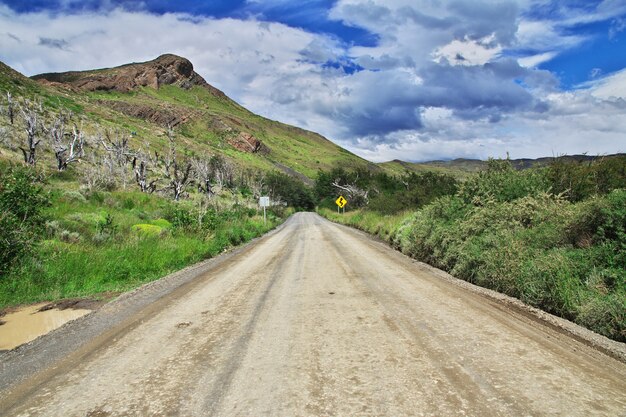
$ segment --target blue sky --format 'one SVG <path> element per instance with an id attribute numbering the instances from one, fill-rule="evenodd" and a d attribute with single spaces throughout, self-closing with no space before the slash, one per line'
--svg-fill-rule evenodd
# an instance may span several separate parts
<path id="1" fill-rule="evenodd" d="M 335 142 L 371 160 L 420 160 L 499 156 L 526 157 L 580 153 L 600 154 L 626 151 L 626 3 L 621 0 L 588 1 L 518 0 L 301 0 L 132 1 L 14 0 L 0 2 L 0 59 L 25 74 L 113 66 L 129 62 L 147 60 L 167 52 L 187 56 L 205 79 L 250 109 L 265 116 L 320 132 Z"/>

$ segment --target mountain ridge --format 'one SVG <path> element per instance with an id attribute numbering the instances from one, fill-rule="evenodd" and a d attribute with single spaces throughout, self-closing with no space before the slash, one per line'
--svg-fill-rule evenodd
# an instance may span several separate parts
<path id="1" fill-rule="evenodd" d="M 35 75 L 30 78 L 45 84 L 52 84 L 84 91 L 95 91 L 99 90 L 110 91 L 128 92 L 138 87 L 151 87 L 157 89 L 163 85 L 177 85 L 184 89 L 190 89 L 194 84 L 208 89 L 212 94 L 218 97 L 226 97 L 223 92 L 210 84 L 194 70 L 193 65 L 188 59 L 172 54 L 163 54 L 153 60 L 135 63 L 130 63 L 115 67 L 81 71 L 76 71 L 45 73 Z"/>
<path id="2" fill-rule="evenodd" d="M 380 170 L 378 166 L 340 147 L 317 133 L 276 121 L 254 114 L 211 85 L 195 71 L 190 60 L 173 54 L 164 54 L 154 60 L 101 69 L 38 74 L 29 78 L 6 66 L 0 67 L 0 89 L 12 92 L 14 98 L 22 97 L 42 102 L 45 109 L 57 111 L 68 109 L 89 121 L 86 131 L 107 128 L 121 131 L 125 135 L 130 135 L 129 144 L 135 148 L 145 148 L 147 143 L 155 150 L 163 151 L 168 146 L 164 139 L 167 126 L 175 127 L 179 145 L 187 156 L 222 155 L 244 169 L 268 171 L 277 170 L 310 182 L 320 169 L 325 170 L 338 166 Z"/>
<path id="3" fill-rule="evenodd" d="M 407 171 L 421 172 L 427 170 L 433 170 L 455 174 L 460 177 L 481 171 L 487 168 L 488 164 L 488 160 L 475 159 L 471 158 L 456 158 L 449 160 L 436 160 L 420 162 L 410 162 L 397 159 L 380 163 L 378 165 L 395 173 L 403 169 Z M 602 155 L 598 156 L 582 154 L 551 156 L 553 157 L 524 158 L 508 159 L 514 169 L 521 170 L 537 167 L 546 166 L 557 160 L 568 162 L 589 162 L 603 158 L 612 158 L 622 156 L 626 154 L 622 153 Z"/>

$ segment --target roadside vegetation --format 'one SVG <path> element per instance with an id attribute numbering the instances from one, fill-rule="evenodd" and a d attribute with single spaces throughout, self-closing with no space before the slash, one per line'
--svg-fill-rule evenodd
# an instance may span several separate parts
<path id="1" fill-rule="evenodd" d="M 385 207 L 367 204 L 338 215 L 336 209 L 321 208 L 320 213 L 332 220 L 359 228 L 378 236 L 410 256 L 445 270 L 459 278 L 515 297 L 529 304 L 578 323 L 615 340 L 626 342 L 626 155 L 584 163 L 571 163 L 557 160 L 548 167 L 518 171 L 513 169 L 508 161 L 492 160 L 486 170 L 446 189 L 444 195 L 429 201 L 428 196 L 422 198 L 423 203 L 417 211 L 408 204 L 397 205 L 403 198 L 392 192 L 385 194 L 378 184 L 358 187 L 356 183 L 349 183 L 363 193 L 382 195 L 392 203 Z M 320 174 L 316 189 L 321 192 L 329 182 L 327 174 Z M 334 187 L 334 195 L 346 190 L 346 182 L 330 180 L 345 188 Z M 321 201 L 332 199 L 331 193 L 320 193 Z"/>
<path id="2" fill-rule="evenodd" d="M 0 177 L 0 202 L 3 212 L 0 224 L 2 258 L 0 262 L 0 307 L 24 303 L 73 297 L 108 296 L 128 290 L 194 263 L 214 256 L 229 248 L 242 244 L 272 229 L 291 213 L 292 209 L 280 206 L 269 209 L 266 224 L 254 200 L 241 189 L 227 190 L 209 200 L 198 194 L 180 201 L 158 195 L 131 190 L 82 190 L 76 182 L 52 174 L 44 184 L 32 168 L 15 165 L 4 168 Z"/>
<path id="3" fill-rule="evenodd" d="M 219 154 L 191 154 L 177 131 L 170 126 L 161 127 L 161 147 L 132 142 L 133 131 L 97 125 L 88 119 L 65 108 L 50 107 L 43 100 L 15 99 L 9 94 L 0 115 L 0 272 L 0 308 L 18 304 L 74 297 L 107 297 L 128 290 L 260 236 L 286 219 L 294 210 L 315 208 L 313 193 L 304 183 L 280 172 L 241 167 Z M 267 222 L 258 206 L 258 197 L 268 195 L 273 204 L 267 211 Z"/>

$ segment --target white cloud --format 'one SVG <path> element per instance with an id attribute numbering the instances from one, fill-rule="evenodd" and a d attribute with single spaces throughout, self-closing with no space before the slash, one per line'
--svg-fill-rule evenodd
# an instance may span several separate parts
<path id="1" fill-rule="evenodd" d="M 591 95 L 598 98 L 608 100 L 615 100 L 619 99 L 626 100 L 626 69 L 625 69 L 600 79 L 584 84 L 582 87 L 589 88 Z"/>
<path id="2" fill-rule="evenodd" d="M 529 56 L 518 59 L 519 64 L 523 66 L 528 68 L 532 68 L 536 67 L 542 63 L 547 62 L 553 59 L 557 54 L 556 52 L 545 52 L 538 54 Z"/>
<path id="3" fill-rule="evenodd" d="M 521 47 L 529 49 L 542 51 L 549 50 L 562 50 L 574 47 L 585 41 L 586 37 L 579 35 L 565 34 L 561 33 L 560 25 L 557 21 L 535 20 L 521 20 L 518 25 L 518 29 L 516 34 L 517 44 Z"/>
<path id="4" fill-rule="evenodd" d="M 462 40 L 455 40 L 444 46 L 436 49 L 433 54 L 436 61 L 440 62 L 444 59 L 454 65 L 482 65 L 490 61 L 501 53 L 502 49 L 501 45 L 488 45 L 495 40 L 495 35 L 494 34 L 479 40 L 473 40 L 466 37 Z"/>

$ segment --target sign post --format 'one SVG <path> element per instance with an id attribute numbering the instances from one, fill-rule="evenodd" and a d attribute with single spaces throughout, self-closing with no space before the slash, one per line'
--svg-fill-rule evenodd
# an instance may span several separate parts
<path id="1" fill-rule="evenodd" d="M 259 200 L 259 205 L 264 208 L 263 209 L 264 219 L 264 224 L 266 224 L 266 206 L 267 208 L 270 204 L 270 201 L 268 196 L 261 196 Z"/>
<path id="2" fill-rule="evenodd" d="M 348 201 L 342 196 L 339 196 L 335 202 L 337 204 L 338 208 L 338 214 L 340 209 L 343 209 L 343 213 L 345 214 L 345 205 L 346 205 Z"/>

